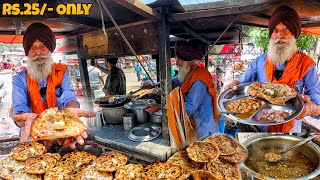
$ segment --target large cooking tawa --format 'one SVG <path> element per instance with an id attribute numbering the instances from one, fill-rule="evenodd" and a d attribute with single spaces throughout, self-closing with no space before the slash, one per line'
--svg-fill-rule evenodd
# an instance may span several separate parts
<path id="1" fill-rule="evenodd" d="M 249 118 L 243 119 L 242 119 L 231 114 L 223 114 L 224 116 L 233 120 L 239 123 L 251 125 L 268 126 L 273 125 L 282 124 L 298 117 L 302 111 L 304 106 L 304 102 L 299 96 L 295 96 L 297 97 L 291 99 L 286 102 L 286 106 L 280 106 L 274 105 L 268 102 L 263 100 L 262 107 L 253 113 Z M 252 83 L 244 83 L 237 86 L 237 90 L 235 90 L 229 89 L 224 91 L 219 95 L 218 100 L 218 105 L 219 111 L 227 111 L 226 106 L 227 103 L 239 99 L 245 98 L 249 98 L 251 97 L 247 92 L 248 87 Z M 289 116 L 282 121 L 278 122 L 277 121 L 265 122 L 261 122 L 256 119 L 261 118 L 263 109 L 271 109 L 280 111 L 284 111 L 289 113 Z"/>
<path id="2" fill-rule="evenodd" d="M 95 99 L 94 102 L 96 104 L 100 106 L 101 107 L 118 107 L 123 106 L 126 102 L 130 102 L 129 101 L 125 95 L 107 95 L 109 96 L 100 97 Z"/>
<path id="3" fill-rule="evenodd" d="M 128 138 L 133 141 L 149 141 L 154 139 L 160 136 L 161 132 L 162 131 L 161 126 L 155 124 L 147 123 L 145 124 L 139 125 L 133 128 L 129 131 Z"/>

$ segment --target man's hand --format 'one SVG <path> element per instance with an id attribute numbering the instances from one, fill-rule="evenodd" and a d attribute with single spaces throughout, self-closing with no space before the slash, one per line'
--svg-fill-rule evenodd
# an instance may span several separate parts
<path id="1" fill-rule="evenodd" d="M 30 136 L 32 121 L 33 123 L 34 119 L 39 115 L 35 113 L 22 113 L 14 116 L 13 119 L 17 124 L 18 126 L 23 127 L 24 125 L 24 130 L 22 136 L 20 138 L 20 142 L 26 142 L 29 136 Z"/>
<path id="2" fill-rule="evenodd" d="M 307 95 L 301 95 L 303 94 L 299 95 L 303 100 L 305 104 L 304 105 L 303 111 L 301 113 L 297 118 L 297 119 L 301 119 L 307 116 L 309 116 L 314 117 L 319 115 L 320 113 L 319 107 L 311 101 L 310 97 Z"/>
<path id="3" fill-rule="evenodd" d="M 161 105 L 159 104 L 150 104 L 149 103 L 148 108 L 145 109 L 145 111 L 151 113 L 156 112 L 160 110 L 161 110 Z"/>
<path id="4" fill-rule="evenodd" d="M 320 143 L 320 132 L 315 132 L 317 133 L 312 133 L 310 134 L 314 136 L 318 135 L 318 136 L 314 138 L 314 142 L 315 141 L 319 143 Z"/>
<path id="5" fill-rule="evenodd" d="M 141 88 L 147 89 L 151 89 L 155 87 L 153 83 L 152 84 L 151 80 L 146 80 L 148 81 L 143 82 L 141 86 Z"/>
<path id="6" fill-rule="evenodd" d="M 241 84 L 240 83 L 238 80 L 233 80 L 231 83 L 225 86 L 224 85 L 224 90 L 226 90 L 232 88 L 233 90 L 237 90 L 237 85 Z"/>
<path id="7" fill-rule="evenodd" d="M 33 113 L 22 113 L 15 115 L 13 118 L 13 119 L 17 124 L 17 125 L 21 127 L 25 126 L 26 121 L 29 119 L 33 121 L 38 115 L 39 114 Z"/>
<path id="8" fill-rule="evenodd" d="M 88 118 L 95 117 L 95 113 L 93 112 L 91 112 L 77 108 L 66 108 L 69 110 L 76 116 L 80 117 L 84 117 Z M 75 149 L 76 147 L 76 143 L 74 142 L 72 137 L 70 137 L 66 139 L 65 140 L 63 143 L 63 139 L 58 139 L 58 144 L 61 145 L 65 146 L 69 145 L 72 149 Z M 84 138 L 85 140 L 88 136 L 88 135 L 85 130 L 80 136 L 74 137 L 76 140 L 80 145 L 84 145 Z"/>

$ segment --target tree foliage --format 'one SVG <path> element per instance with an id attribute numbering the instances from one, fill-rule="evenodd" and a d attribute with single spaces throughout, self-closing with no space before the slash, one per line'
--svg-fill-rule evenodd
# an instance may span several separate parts
<path id="1" fill-rule="evenodd" d="M 253 27 L 249 27 L 248 30 L 247 35 L 248 33 L 250 37 L 253 38 L 257 47 L 262 47 L 264 50 L 266 52 L 268 48 L 269 40 L 269 35 L 268 30 L 267 28 Z M 318 39 L 318 37 L 316 36 L 305 34 L 302 33 L 299 37 L 296 42 L 298 49 L 303 50 L 309 50 L 313 48 L 315 44 Z"/>

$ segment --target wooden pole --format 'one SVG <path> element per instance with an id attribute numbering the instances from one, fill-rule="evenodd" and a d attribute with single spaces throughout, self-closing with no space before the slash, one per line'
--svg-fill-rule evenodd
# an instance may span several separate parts
<path id="1" fill-rule="evenodd" d="M 171 69 L 171 64 L 170 57 L 171 59 L 170 48 L 170 27 L 169 23 L 167 19 L 169 12 L 169 11 L 168 7 L 164 6 L 161 10 L 162 10 L 162 14 L 158 29 L 159 33 L 159 63 L 160 81 L 162 96 L 161 94 L 162 115 L 163 113 L 162 120 L 162 134 L 163 138 L 169 141 L 169 136 L 168 119 L 166 105 L 166 96 L 172 89 L 171 74 L 170 67 Z"/>
<path id="2" fill-rule="evenodd" d="M 82 59 L 82 51 L 83 53 L 82 46 L 82 36 L 78 36 L 76 39 L 77 54 L 78 58 L 80 72 L 82 87 L 82 91 L 84 92 L 84 96 L 86 96 L 86 103 L 85 108 L 91 111 L 93 111 L 92 99 L 93 99 L 90 87 L 89 79 L 88 74 L 87 64 L 86 59 Z"/>

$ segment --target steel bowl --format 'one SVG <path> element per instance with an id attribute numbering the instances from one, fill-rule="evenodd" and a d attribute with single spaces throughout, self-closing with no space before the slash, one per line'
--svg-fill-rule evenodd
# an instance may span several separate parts
<path id="1" fill-rule="evenodd" d="M 150 122 L 152 123 L 161 125 L 162 123 L 162 111 L 161 110 L 156 112 L 155 112 L 151 114 L 150 118 Z"/>
<path id="2" fill-rule="evenodd" d="M 153 104 L 156 103 L 155 100 L 151 99 L 139 99 L 125 104 L 124 107 L 127 109 L 129 109 L 135 114 L 136 118 L 138 124 L 148 123 L 149 121 L 150 116 L 148 112 L 145 111 L 149 104 Z"/>
<path id="3" fill-rule="evenodd" d="M 122 106 L 120 107 L 101 107 L 104 118 L 105 123 L 110 124 L 122 124 L 123 122 L 123 116 L 129 112 L 130 111 Z"/>
<path id="4" fill-rule="evenodd" d="M 254 137 L 249 139 L 242 144 L 248 151 L 248 156 L 247 160 L 251 157 L 256 155 L 255 154 L 262 149 L 279 148 L 287 148 L 292 146 L 303 140 L 303 138 L 295 136 L 285 135 L 273 135 L 269 136 Z M 292 179 L 288 178 L 284 180 L 301 180 L 312 179 L 320 174 L 320 148 L 314 142 L 310 142 L 294 150 L 302 154 L 310 160 L 316 168 L 315 170 L 307 175 L 300 177 Z M 270 180 L 276 180 L 276 178 L 270 178 L 262 175 L 256 172 L 251 169 L 246 165 L 247 161 L 243 161 L 240 165 L 240 169 L 244 171 L 247 178 L 245 179 L 254 180 L 259 180 L 263 179 Z"/>

